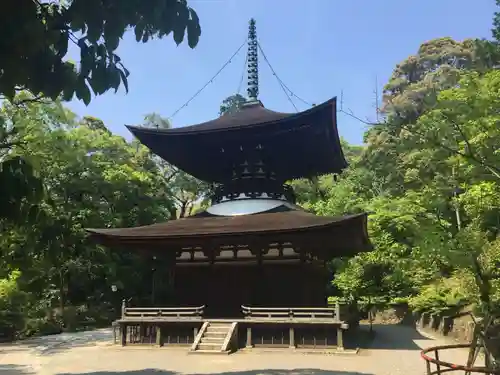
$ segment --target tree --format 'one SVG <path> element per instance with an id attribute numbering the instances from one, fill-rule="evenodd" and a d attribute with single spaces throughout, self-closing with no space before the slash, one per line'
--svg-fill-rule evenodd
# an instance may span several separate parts
<path id="1" fill-rule="evenodd" d="M 143 126 L 152 128 L 163 129 L 170 129 L 172 126 L 170 120 L 163 117 L 159 114 L 152 112 L 154 113 L 147 114 L 144 118 Z"/>
<path id="2" fill-rule="evenodd" d="M 492 34 L 494 39 L 498 42 L 500 42 L 500 11 L 499 13 L 498 11 L 494 13 L 493 24 Z M 499 7 L 500 7 L 500 0 L 496 0 L 496 6 Z"/>
<path id="3" fill-rule="evenodd" d="M 435 103 L 437 94 L 441 90 L 453 87 L 460 78 L 460 73 L 465 69 L 473 69 L 479 71 L 486 71 L 494 66 L 496 62 L 491 60 L 491 56 L 485 52 L 484 46 L 486 42 L 470 39 L 459 42 L 447 37 L 432 40 L 421 45 L 417 53 L 409 57 L 397 65 L 384 89 L 384 103 L 383 112 L 391 123 L 398 127 L 405 124 L 414 122 L 420 114 Z"/>
<path id="4" fill-rule="evenodd" d="M 2 28 L 0 39 L 3 57 L 0 61 L 0 93 L 11 100 L 19 90 L 28 90 L 38 97 L 44 96 L 55 99 L 61 95 L 68 101 L 75 95 L 87 105 L 91 100 L 91 88 L 95 95 L 100 95 L 111 89 L 117 90 L 122 83 L 128 92 L 127 78 L 129 73 L 122 63 L 120 57 L 115 53 L 126 30 L 132 27 L 137 41 L 146 42 L 154 38 L 162 38 L 172 33 L 175 43 L 180 44 L 184 39 L 186 32 L 189 46 L 193 49 L 197 44 L 201 31 L 197 14 L 184 0 L 125 1 L 115 0 L 74 0 L 70 1 L 8 0 L 0 16 L 0 24 Z M 69 43 L 74 43 L 80 50 L 80 65 L 65 59 Z"/>
<path id="5" fill-rule="evenodd" d="M 88 243 L 84 227 L 125 227 L 151 224 L 168 218 L 171 204 L 160 171 L 152 161 L 146 148 L 111 134 L 100 120 L 87 117 L 83 125 L 95 123 L 100 126 L 83 126 L 74 115 L 56 103 L 51 104 L 32 102 L 20 107 L 5 101 L 2 112 L 6 121 L 17 123 L 19 144 L 11 148 L 10 157 L 30 155 L 45 187 L 45 195 L 37 202 L 36 219 L 29 222 L 0 219 L 2 234 L 0 245 L 1 279 L 8 279 L 16 269 L 22 270 L 17 282 L 22 291 L 28 291 L 30 298 L 22 309 L 29 321 L 26 335 L 37 332 L 50 321 L 56 331 L 60 325 L 54 315 L 60 316 L 66 326 L 76 324 L 68 314 L 78 308 L 88 314 L 97 310 L 99 316 L 112 316 L 113 312 L 108 311 L 114 298 L 110 284 L 118 285 L 122 298 L 124 289 L 146 297 L 150 292 L 148 283 L 140 282 L 151 273 L 152 261 L 127 252 L 115 253 Z"/>
<path id="6" fill-rule="evenodd" d="M 219 114 L 221 116 L 225 114 L 230 114 L 239 111 L 243 105 L 247 102 L 246 98 L 239 94 L 234 94 L 224 99 L 220 107 Z"/>
<path id="7" fill-rule="evenodd" d="M 498 242 L 500 215 L 498 176 L 500 161 L 497 150 L 500 143 L 498 125 L 498 103 L 500 75 L 493 68 L 495 60 L 488 51 L 492 42 L 472 40 L 460 43 L 444 38 L 423 44 L 418 53 L 397 66 L 385 90 L 384 121 L 371 127 L 365 135 L 366 145 L 359 156 L 351 158 L 349 167 L 333 185 L 328 175 L 320 178 L 321 196 L 313 190 L 298 195 L 306 198 L 305 206 L 320 215 L 337 215 L 361 210 L 370 212 L 369 233 L 375 248 L 373 252 L 331 262 L 335 272 L 333 284 L 342 294 L 356 298 L 379 297 L 386 301 L 403 297 L 416 309 L 433 312 L 453 311 L 465 304 L 475 304 L 487 312 L 500 308 L 500 298 L 495 288 L 499 282 L 497 269 L 500 260 Z"/>
<path id="8" fill-rule="evenodd" d="M 152 156 L 154 161 L 160 170 L 167 190 L 171 198 L 174 202 L 174 206 L 170 206 L 170 220 L 189 216 L 193 213 L 197 206 L 202 205 L 208 197 L 210 192 L 210 185 L 197 179 L 165 161 L 160 158 Z M 167 129 L 172 126 L 169 120 L 156 113 L 152 113 L 145 116 L 143 126 L 161 129 Z"/>
<path id="9" fill-rule="evenodd" d="M 81 122 L 81 124 L 93 130 L 98 130 L 105 131 L 109 133 L 109 131 L 106 127 L 103 121 L 99 119 L 92 116 L 84 116 Z"/>

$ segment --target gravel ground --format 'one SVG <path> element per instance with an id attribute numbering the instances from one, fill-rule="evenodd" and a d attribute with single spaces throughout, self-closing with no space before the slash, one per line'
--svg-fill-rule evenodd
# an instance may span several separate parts
<path id="1" fill-rule="evenodd" d="M 445 344 L 442 340 L 425 337 L 410 327 L 399 325 L 376 326 L 376 337 L 367 348 L 362 348 L 357 355 L 341 355 L 307 354 L 284 352 L 263 353 L 259 352 L 246 353 L 240 352 L 228 356 L 214 355 L 188 355 L 186 349 L 124 348 L 109 345 L 111 330 L 105 330 L 53 336 L 24 342 L 16 345 L 0 346 L 0 375 L 23 375 L 27 374 L 46 375 L 80 374 L 93 375 L 150 375 L 205 374 L 244 375 L 398 375 L 425 375 L 425 363 L 420 357 L 421 348 Z M 467 361 L 467 350 L 455 350 L 441 353 L 441 360 L 463 364 Z"/>

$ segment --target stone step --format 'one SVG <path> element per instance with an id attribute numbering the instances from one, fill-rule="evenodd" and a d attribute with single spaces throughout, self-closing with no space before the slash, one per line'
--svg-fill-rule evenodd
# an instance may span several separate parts
<path id="1" fill-rule="evenodd" d="M 221 337 L 225 337 L 229 331 L 205 331 L 203 335 L 206 336 Z"/>
<path id="2" fill-rule="evenodd" d="M 225 325 L 213 324 L 209 324 L 207 328 L 217 329 L 221 329 L 228 330 L 231 328 L 231 325 Z"/>
<path id="3" fill-rule="evenodd" d="M 225 337 L 209 337 L 203 336 L 200 341 L 200 342 L 205 343 L 209 343 L 218 344 L 222 345 L 224 343 Z"/>
<path id="4" fill-rule="evenodd" d="M 198 345 L 198 350 L 208 350 L 221 351 L 222 345 L 217 343 L 212 343 L 200 342 Z"/>
<path id="5" fill-rule="evenodd" d="M 229 329 L 212 328 L 208 327 L 205 332 L 207 333 L 222 334 L 224 333 L 225 334 L 229 332 Z"/>
<path id="6" fill-rule="evenodd" d="M 220 355 L 227 355 L 231 353 L 229 351 L 211 350 L 202 350 L 198 349 L 195 351 L 191 351 L 187 353 L 192 354 L 203 354 Z"/>

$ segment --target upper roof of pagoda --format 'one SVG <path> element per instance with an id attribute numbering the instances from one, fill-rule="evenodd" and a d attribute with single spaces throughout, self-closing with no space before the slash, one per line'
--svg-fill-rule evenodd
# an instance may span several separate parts
<path id="1" fill-rule="evenodd" d="M 223 115 L 214 120 L 191 126 L 167 129 L 155 129 L 132 126 L 126 126 L 138 139 L 154 153 L 168 162 L 199 179 L 209 182 L 223 183 L 230 179 L 233 171 L 233 165 L 244 152 L 254 150 L 257 146 L 265 157 L 267 165 L 275 172 L 278 180 L 284 181 L 297 178 L 305 178 L 330 173 L 338 173 L 347 166 L 341 147 L 336 120 L 336 97 L 300 113 L 287 113 L 275 112 L 265 108 L 260 101 L 246 104 L 240 111 Z"/>

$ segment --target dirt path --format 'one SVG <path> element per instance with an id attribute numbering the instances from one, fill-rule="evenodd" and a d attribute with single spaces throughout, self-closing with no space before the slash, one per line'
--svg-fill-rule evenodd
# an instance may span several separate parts
<path id="1" fill-rule="evenodd" d="M 425 364 L 420 357 L 420 348 L 444 344 L 442 340 L 433 340 L 420 334 L 412 328 L 400 325 L 376 326 L 376 339 L 371 343 L 369 348 L 362 349 L 358 355 L 336 355 L 304 354 L 284 352 L 266 353 L 238 353 L 228 356 L 200 355 L 188 355 L 186 349 L 130 348 L 123 348 L 107 345 L 111 335 L 110 330 L 67 335 L 65 343 L 60 337 L 59 342 L 51 349 L 35 349 L 58 340 L 55 338 L 42 338 L 30 346 L 25 344 L 0 347 L 0 375 L 36 374 L 40 375 L 73 374 L 102 375 L 139 375 L 212 374 L 237 375 L 385 375 L 421 375 L 425 373 Z M 442 354 L 442 359 L 465 364 L 467 353 L 464 349 Z"/>

